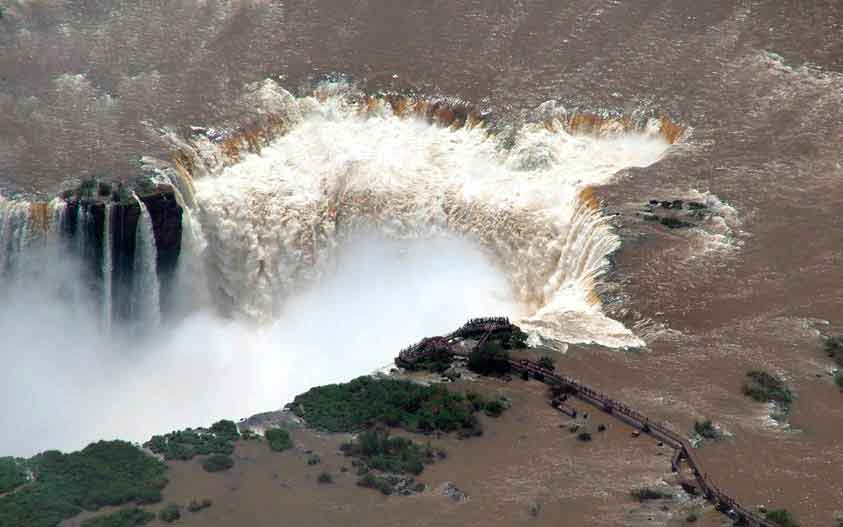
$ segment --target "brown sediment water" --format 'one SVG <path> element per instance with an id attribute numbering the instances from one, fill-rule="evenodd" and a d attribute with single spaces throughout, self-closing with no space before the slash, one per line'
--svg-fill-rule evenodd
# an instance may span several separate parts
<path id="1" fill-rule="evenodd" d="M 744 502 L 787 507 L 806 525 L 828 525 L 843 496 L 840 395 L 829 378 L 818 332 L 842 332 L 841 169 L 843 61 L 839 39 L 843 9 L 839 2 L 659 2 L 534 4 L 449 2 L 420 5 L 379 2 L 339 3 L 328 0 L 296 4 L 188 2 L 166 6 L 125 5 L 108 11 L 96 5 L 20 3 L 10 7 L 0 22 L 0 103 L 7 118 L 0 120 L 0 187 L 49 196 L 69 180 L 98 171 L 121 177 L 134 173 L 134 155 L 169 156 L 169 147 L 150 128 L 226 122 L 231 129 L 260 119 L 239 101 L 244 83 L 282 77 L 284 86 L 296 86 L 338 71 L 361 81 L 369 92 L 415 86 L 422 93 L 458 97 L 513 123 L 551 98 L 570 108 L 584 108 L 566 125 L 589 131 L 603 108 L 627 116 L 645 110 L 670 117 L 659 130 L 668 141 L 681 143 L 654 166 L 626 169 L 615 182 L 593 189 L 624 240 L 601 296 L 612 312 L 646 342 L 646 351 L 634 354 L 571 345 L 560 368 L 688 431 L 696 418 L 712 418 L 735 436 L 703 447 L 699 453 L 718 481 Z M 639 450 L 624 450 L 625 436 L 576 478 L 519 478 L 511 487 L 552 489 L 558 506 L 544 506 L 546 515 L 617 526 L 627 488 L 662 469 L 635 471 Z M 642 222 L 636 214 L 649 199 L 697 199 L 716 196 L 723 221 L 701 229 L 673 230 Z M 759 367 L 782 374 L 799 394 L 785 428 L 765 420 L 767 409 L 739 394 L 744 372 Z M 490 472 L 481 448 L 500 455 L 501 442 L 474 449 L 467 441 L 465 465 L 431 468 L 483 479 Z M 242 499 L 255 510 L 285 511 L 270 504 L 277 497 L 255 479 Z M 264 132 L 252 128 L 226 147 L 233 159 L 268 140 Z M 283 503 L 304 515 L 334 490 L 311 494 L 309 487 Z M 229 492 L 219 480 L 184 467 L 185 480 L 211 492 Z M 416 507 L 367 495 L 355 510 Z M 616 492 L 604 497 L 591 481 L 608 482 L 624 477 Z M 491 508 L 484 520 L 516 523 L 503 509 Z M 461 122 L 452 108 L 436 110 L 436 119 L 446 123 Z M 189 156 L 176 153 L 176 165 L 188 175 L 195 171 Z M 409 110 L 408 98 L 392 102 L 398 114 Z M 339 521 L 330 508 L 314 524 Z M 552 457 L 537 443 L 538 459 Z M 172 492 L 189 493 L 186 483 Z"/>

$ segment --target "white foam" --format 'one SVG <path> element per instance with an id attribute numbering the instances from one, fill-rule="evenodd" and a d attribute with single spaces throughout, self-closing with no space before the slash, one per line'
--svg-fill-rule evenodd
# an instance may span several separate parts
<path id="1" fill-rule="evenodd" d="M 636 346 L 641 342 L 620 324 L 605 318 L 593 300 L 592 285 L 606 267 L 606 257 L 620 244 L 602 216 L 578 200 L 585 187 L 607 183 L 621 168 L 647 165 L 657 161 L 669 146 L 657 133 L 607 134 L 602 137 L 576 136 L 540 125 L 528 125 L 517 133 L 510 149 L 481 127 L 445 128 L 414 118 L 397 117 L 386 104 L 362 114 L 356 106 L 329 90 L 318 98 L 299 99 L 302 118 L 290 131 L 257 154 L 246 154 L 240 162 L 194 182 L 215 281 L 238 313 L 259 320 L 273 320 L 290 294 L 330 273 L 339 242 L 360 228 L 373 228 L 395 239 L 422 239 L 446 232 L 480 244 L 495 267 L 507 277 L 517 301 L 524 307 L 527 321 L 554 338 L 576 342 L 598 342 L 613 346 Z M 217 168 L 219 157 L 208 153 Z"/>

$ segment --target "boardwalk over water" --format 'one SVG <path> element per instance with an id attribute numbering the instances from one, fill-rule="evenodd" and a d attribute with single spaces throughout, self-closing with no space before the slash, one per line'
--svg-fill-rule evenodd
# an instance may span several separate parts
<path id="1" fill-rule="evenodd" d="M 560 388 L 563 393 L 597 408 L 632 427 L 672 447 L 675 451 L 672 461 L 672 471 L 679 473 L 684 461 L 693 476 L 695 485 L 706 499 L 713 503 L 720 511 L 728 515 L 739 524 L 751 527 L 778 527 L 778 525 L 742 505 L 716 485 L 703 469 L 695 450 L 687 439 L 664 424 L 653 420 L 632 408 L 569 377 L 559 374 L 554 370 L 543 368 L 531 360 L 509 360 L 511 369 L 518 373 L 541 381 L 551 386 Z M 455 350 L 453 344 L 467 338 L 478 339 L 478 347 L 496 333 L 511 331 L 513 327 L 507 318 L 485 318 L 471 320 L 458 330 L 442 337 L 433 337 L 403 350 L 396 361 L 398 365 L 411 364 L 435 353 L 465 354 Z"/>

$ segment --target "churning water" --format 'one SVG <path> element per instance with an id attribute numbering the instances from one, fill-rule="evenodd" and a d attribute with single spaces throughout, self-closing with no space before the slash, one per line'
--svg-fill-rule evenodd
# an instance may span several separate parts
<path id="1" fill-rule="evenodd" d="M 270 80 L 255 86 L 259 103 L 271 108 L 276 134 L 265 130 L 262 148 L 245 148 L 238 133 L 198 129 L 189 137 L 170 137 L 183 156 L 174 164 L 147 160 L 156 181 L 172 183 L 183 208 L 181 253 L 172 295 L 179 309 L 162 313 L 154 224 L 146 204 L 132 193 L 141 210 L 136 227 L 128 325 L 113 319 L 115 207 L 105 205 L 102 236 L 95 235 L 93 212 L 80 204 L 70 244 L 61 235 L 67 204 L 58 199 L 48 204 L 5 200 L 0 205 L 0 252 L 8 301 L 0 313 L 0 331 L 8 338 L 4 353 L 15 354 L 15 370 L 6 370 L 2 384 L 8 399 L 27 390 L 36 394 L 0 422 L 40 441 L 4 439 L 3 450 L 23 453 L 46 447 L 77 447 L 92 439 L 116 435 L 141 441 L 154 432 L 279 407 L 309 386 L 349 378 L 387 364 L 399 348 L 422 336 L 446 332 L 472 315 L 500 314 L 512 317 L 546 342 L 595 342 L 615 347 L 640 345 L 640 340 L 623 325 L 603 315 L 595 287 L 619 243 L 590 192 L 590 186 L 608 183 L 620 169 L 655 163 L 670 146 L 660 119 L 644 120 L 636 124 L 571 115 L 553 106 L 541 108 L 545 119 L 516 129 L 492 131 L 479 116 L 452 103 L 367 97 L 345 86 L 323 85 L 312 96 L 295 98 Z M 98 295 L 88 296 L 79 282 L 85 260 L 99 254 Z M 37 253 L 38 266 L 22 268 L 17 261 Z M 44 375 L 44 368 L 55 369 L 60 375 Z"/>

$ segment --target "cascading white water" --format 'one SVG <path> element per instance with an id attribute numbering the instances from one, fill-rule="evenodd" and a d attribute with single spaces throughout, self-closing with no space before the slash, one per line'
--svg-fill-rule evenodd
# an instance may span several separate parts
<path id="1" fill-rule="evenodd" d="M 102 286 L 102 299 L 101 303 L 102 311 L 102 324 L 105 332 L 110 332 L 112 323 L 112 293 L 113 271 L 113 243 L 111 223 L 112 203 L 107 203 L 104 207 L 102 263 L 101 270 L 103 283 Z"/>
<path id="2" fill-rule="evenodd" d="M 373 229 L 395 239 L 426 239 L 447 233 L 480 244 L 496 267 L 507 277 L 518 301 L 526 308 L 521 323 L 540 330 L 545 337 L 573 342 L 596 342 L 611 346 L 636 346 L 642 343 L 622 325 L 604 316 L 592 290 L 619 241 L 597 209 L 580 195 L 591 185 L 605 184 L 622 168 L 648 165 L 658 160 L 669 146 L 654 120 L 641 132 L 616 131 L 599 136 L 568 134 L 562 126 L 526 125 L 505 145 L 481 126 L 444 127 L 395 113 L 387 102 L 368 100 L 364 107 L 340 95 L 295 99 L 287 94 L 279 97 L 286 101 L 292 127 L 258 154 L 241 154 L 233 161 L 207 143 L 199 149 L 208 175 L 194 181 L 213 279 L 232 309 L 250 318 L 268 321 L 282 312 L 286 298 L 331 273 L 337 248 L 357 231 Z"/>
<path id="3" fill-rule="evenodd" d="M 147 330 L 158 326 L 161 320 L 160 309 L 160 289 L 157 271 L 157 252 L 151 216 L 146 206 L 135 193 L 132 194 L 140 208 L 140 215 L 137 226 L 135 240 L 135 251 L 132 296 L 131 304 L 134 321 L 141 330 Z"/>
<path id="4" fill-rule="evenodd" d="M 0 275 L 11 270 L 22 246 L 25 245 L 25 241 L 27 229 L 27 217 L 29 210 L 29 203 L 24 201 L 6 200 L 0 196 Z"/>
<path id="5" fill-rule="evenodd" d="M 80 258 L 84 260 L 87 248 L 87 233 L 88 211 L 80 201 L 77 205 L 77 210 L 75 235 L 74 235 L 76 243 L 77 252 Z"/>

